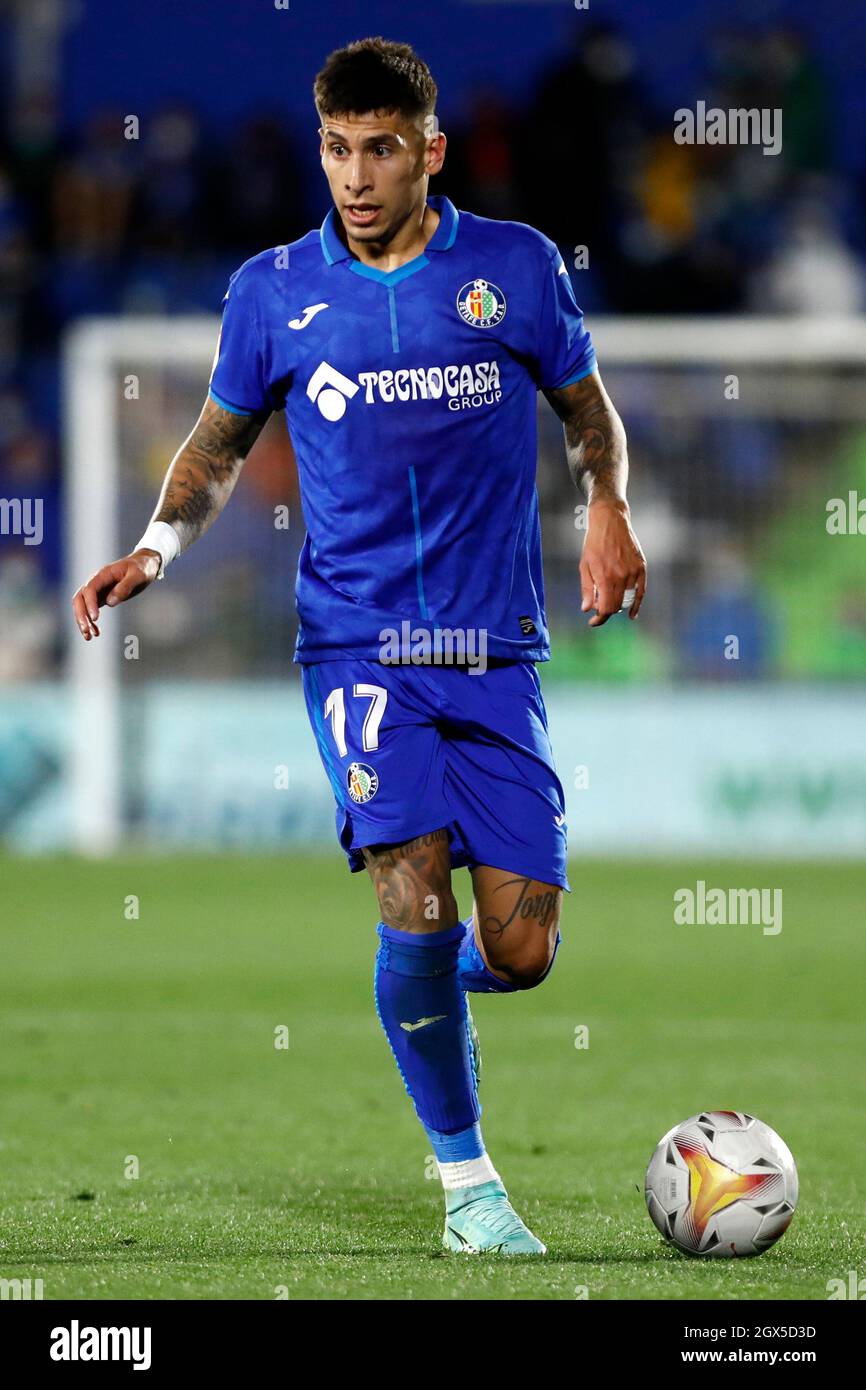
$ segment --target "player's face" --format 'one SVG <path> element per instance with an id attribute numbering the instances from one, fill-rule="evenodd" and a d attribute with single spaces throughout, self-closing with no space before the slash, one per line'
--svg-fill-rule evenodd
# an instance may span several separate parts
<path id="1" fill-rule="evenodd" d="M 437 172 L 443 162 L 445 137 L 440 133 L 425 135 L 425 120 L 422 116 L 413 122 L 398 114 L 382 115 L 370 113 L 363 116 L 325 117 L 320 131 L 322 166 L 328 179 L 332 196 L 349 241 L 387 244 L 415 209 L 424 203 L 428 175 Z"/>

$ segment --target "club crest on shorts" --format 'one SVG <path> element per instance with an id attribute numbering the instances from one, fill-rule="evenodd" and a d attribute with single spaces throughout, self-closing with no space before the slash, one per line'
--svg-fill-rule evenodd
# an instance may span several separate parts
<path id="1" fill-rule="evenodd" d="M 354 761 L 349 767 L 347 773 L 347 785 L 350 796 L 355 803 L 362 804 L 371 800 L 378 790 L 379 784 L 379 777 L 373 768 L 366 764 Z"/>
<path id="2" fill-rule="evenodd" d="M 503 320 L 506 312 L 506 302 L 504 294 L 499 287 L 483 279 L 479 278 L 463 286 L 457 296 L 457 309 L 462 319 L 473 326 L 485 328 L 497 325 Z"/>

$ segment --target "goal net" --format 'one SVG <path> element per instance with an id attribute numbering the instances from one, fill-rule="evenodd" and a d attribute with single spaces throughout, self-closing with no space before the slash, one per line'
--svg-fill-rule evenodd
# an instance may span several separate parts
<path id="1" fill-rule="evenodd" d="M 626 422 L 632 462 L 631 503 L 640 539 L 650 560 L 650 594 L 638 624 L 615 618 L 602 633 L 586 630 L 577 568 L 586 516 L 565 465 L 560 422 L 539 397 L 539 493 L 545 558 L 546 597 L 555 657 L 542 673 L 562 780 L 568 793 L 578 789 L 580 767 L 596 775 L 591 815 L 597 847 L 614 846 L 628 796 L 624 782 L 642 774 L 656 801 L 652 827 L 635 838 L 638 848 L 666 850 L 691 844 L 735 849 L 755 842 L 784 850 L 843 755 L 842 745 L 830 757 L 825 739 L 847 737 L 848 700 L 866 674 L 862 541 L 857 545 L 857 500 L 866 498 L 866 322 L 760 319 L 595 319 L 591 324 L 605 385 Z M 70 783 L 75 846 L 89 853 L 106 853 L 121 844 L 271 848 L 333 843 L 333 803 L 310 736 L 292 652 L 295 634 L 294 575 L 304 534 L 293 459 L 283 416 L 274 416 L 258 442 L 229 505 L 214 527 L 142 598 L 102 615 L 100 641 L 69 643 Z M 204 401 L 219 321 L 211 318 L 140 318 L 80 322 L 69 335 L 65 350 L 68 591 L 100 565 L 126 552 L 144 530 L 168 464 Z M 793 785 L 796 732 L 825 717 L 833 700 L 835 735 L 825 734 L 823 764 L 819 748 L 817 789 Z M 748 816 L 760 742 L 774 730 L 788 785 L 771 816 L 766 786 Z M 844 825 L 841 848 L 863 846 L 866 827 L 861 804 L 852 826 L 849 803 L 855 794 L 834 783 L 827 840 Z M 696 812 L 702 785 L 715 776 L 721 810 Z M 705 761 L 715 740 L 737 785 L 724 792 L 724 775 Z"/>

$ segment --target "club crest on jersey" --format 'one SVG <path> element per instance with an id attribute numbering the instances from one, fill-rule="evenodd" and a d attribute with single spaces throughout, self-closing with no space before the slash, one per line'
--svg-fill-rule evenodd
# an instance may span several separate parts
<path id="1" fill-rule="evenodd" d="M 362 804 L 371 800 L 378 790 L 379 784 L 379 777 L 373 768 L 366 764 L 354 761 L 349 767 L 347 773 L 347 785 L 350 796 L 355 803 Z"/>
<path id="2" fill-rule="evenodd" d="M 503 319 L 506 312 L 505 296 L 500 288 L 483 279 L 479 278 L 463 286 L 457 295 L 457 309 L 464 321 L 474 326 L 484 328 L 498 325 Z"/>

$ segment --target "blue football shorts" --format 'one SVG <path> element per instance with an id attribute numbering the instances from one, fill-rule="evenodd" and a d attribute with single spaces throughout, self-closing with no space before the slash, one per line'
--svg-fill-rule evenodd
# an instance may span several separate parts
<path id="1" fill-rule="evenodd" d="M 482 675 L 456 665 L 386 665 L 377 661 L 347 658 L 302 665 L 302 680 L 309 717 L 335 797 L 337 834 L 353 872 L 364 868 L 362 847 L 398 843 L 444 828 L 448 829 L 452 867 L 487 865 L 569 889 L 566 871 L 567 843 L 563 789 L 555 771 L 539 677 L 533 662 L 491 663 Z"/>

